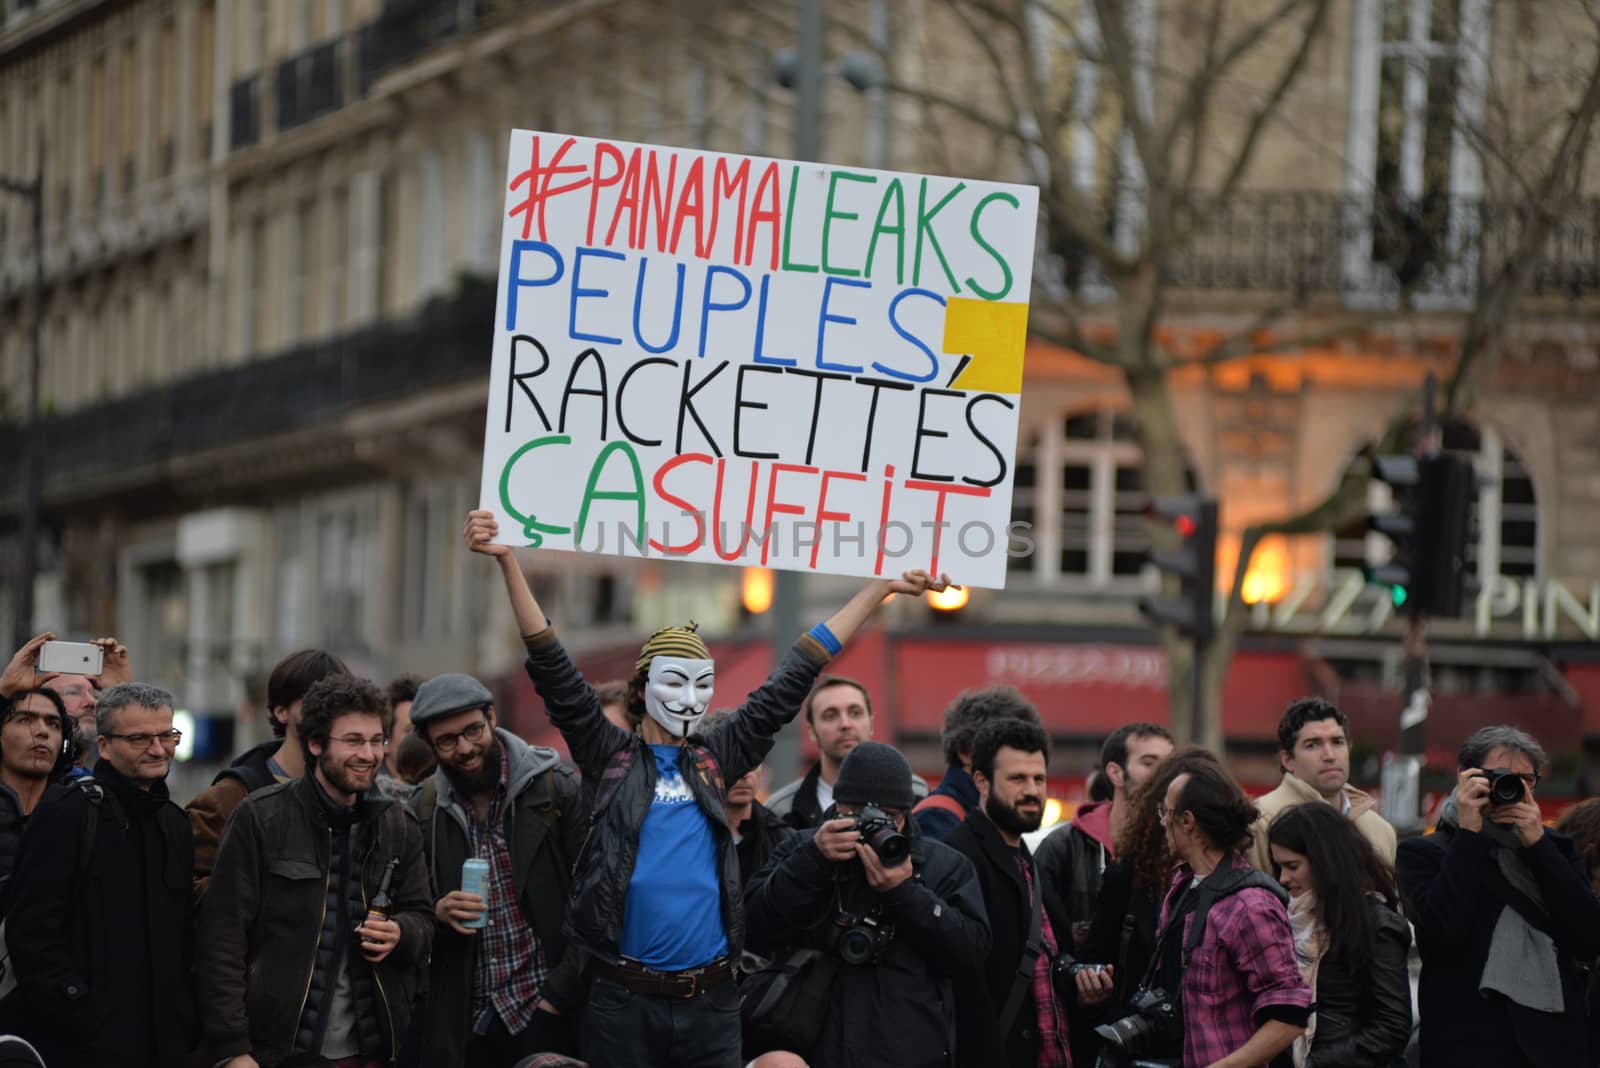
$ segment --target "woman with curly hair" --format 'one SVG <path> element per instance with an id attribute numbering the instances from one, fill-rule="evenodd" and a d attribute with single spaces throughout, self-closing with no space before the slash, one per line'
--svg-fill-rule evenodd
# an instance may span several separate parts
<path id="1" fill-rule="evenodd" d="M 1199 747 L 1188 747 L 1171 754 L 1130 797 L 1130 813 L 1116 844 L 1116 860 L 1107 866 L 1080 962 L 1106 966 L 1103 971 L 1080 971 L 1077 976 L 1078 1010 L 1072 1020 L 1075 1063 L 1093 1064 L 1097 1043 L 1093 1026 L 1126 1014 L 1128 1000 L 1147 969 L 1154 949 L 1160 906 L 1175 865 L 1159 815 L 1159 806 L 1175 778 L 1195 762 L 1218 763 L 1215 755 Z"/>

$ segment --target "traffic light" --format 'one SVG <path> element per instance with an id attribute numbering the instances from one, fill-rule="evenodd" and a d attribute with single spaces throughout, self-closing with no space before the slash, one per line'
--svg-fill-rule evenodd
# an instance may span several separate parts
<path id="1" fill-rule="evenodd" d="M 1172 548 L 1157 548 L 1150 553 L 1150 560 L 1160 571 L 1177 577 L 1179 582 L 1178 596 L 1142 598 L 1139 607 L 1144 617 L 1153 624 L 1174 627 L 1181 636 L 1203 643 L 1209 640 L 1214 630 L 1214 602 L 1218 508 L 1215 500 L 1194 495 L 1180 497 L 1154 498 L 1147 511 L 1148 518 L 1157 523 L 1168 523 L 1179 538 L 1179 544 Z"/>
<path id="2" fill-rule="evenodd" d="M 1419 458 L 1411 455 L 1380 456 L 1375 459 L 1375 476 L 1392 487 L 1397 510 L 1368 517 L 1371 528 L 1389 538 L 1394 547 L 1389 563 L 1364 568 L 1367 582 L 1388 587 L 1394 607 L 1415 615 L 1459 617 L 1466 597 L 1465 560 L 1471 532 L 1471 515 L 1476 493 L 1476 476 L 1470 459 L 1450 454 Z"/>

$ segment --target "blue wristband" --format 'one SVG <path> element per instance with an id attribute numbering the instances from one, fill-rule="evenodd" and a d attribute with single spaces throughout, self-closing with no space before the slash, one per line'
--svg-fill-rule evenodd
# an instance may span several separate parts
<path id="1" fill-rule="evenodd" d="M 842 644 L 825 623 L 819 622 L 811 628 L 808 634 L 828 651 L 830 655 L 838 655 L 842 649 Z"/>

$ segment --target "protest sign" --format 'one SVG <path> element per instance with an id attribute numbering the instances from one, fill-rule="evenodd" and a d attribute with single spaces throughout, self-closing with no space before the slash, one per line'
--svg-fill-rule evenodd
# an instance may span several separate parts
<path id="1" fill-rule="evenodd" d="M 1032 187 L 721 154 L 518 130 L 511 139 L 481 494 L 508 544 L 868 576 L 924 567 L 976 586 L 1003 586 L 1037 201 Z"/>

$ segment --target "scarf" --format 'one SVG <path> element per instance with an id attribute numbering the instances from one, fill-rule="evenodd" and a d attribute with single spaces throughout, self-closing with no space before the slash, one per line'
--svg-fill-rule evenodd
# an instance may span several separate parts
<path id="1" fill-rule="evenodd" d="M 1516 908 L 1503 904 L 1492 933 L 1488 956 L 1478 986 L 1479 992 L 1493 991 L 1523 1007 L 1537 1011 L 1559 1014 L 1566 1010 L 1557 952 L 1552 937 L 1532 925 Z M 1523 858 L 1521 841 L 1514 828 L 1484 820 L 1482 833 L 1490 841 L 1492 854 L 1502 876 L 1515 891 L 1534 905 L 1540 916 L 1546 916 L 1546 907 L 1536 878 Z M 1440 813 L 1439 827 L 1454 831 L 1460 828 L 1457 799 L 1452 795 Z"/>
<path id="2" fill-rule="evenodd" d="M 1317 899 L 1311 890 L 1291 898 L 1288 911 L 1297 963 L 1303 978 L 1315 995 L 1319 968 L 1327 949 L 1326 929 L 1321 919 Z M 1293 1043 L 1292 1051 L 1295 1068 L 1306 1068 L 1315 1034 L 1317 1020 L 1314 1006 L 1304 1031 Z"/>

